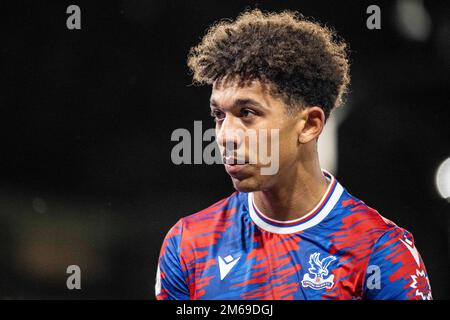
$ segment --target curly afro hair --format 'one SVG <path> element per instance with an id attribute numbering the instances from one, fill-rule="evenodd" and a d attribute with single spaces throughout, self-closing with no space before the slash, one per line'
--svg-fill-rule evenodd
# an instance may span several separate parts
<path id="1" fill-rule="evenodd" d="M 340 105 L 344 94 L 350 81 L 346 42 L 337 39 L 336 35 L 331 29 L 306 19 L 299 12 L 285 11 L 278 13 L 264 13 L 256 9 L 241 13 L 235 21 L 223 20 L 210 27 L 200 43 L 191 49 L 188 55 L 188 65 L 193 75 L 194 84 L 214 84 L 217 79 L 219 84 L 222 80 L 238 79 L 240 85 L 244 85 L 250 81 L 257 80 L 269 85 L 272 94 L 283 98 L 289 111 L 309 106 L 318 106 L 322 108 L 327 119 L 332 109 Z"/>

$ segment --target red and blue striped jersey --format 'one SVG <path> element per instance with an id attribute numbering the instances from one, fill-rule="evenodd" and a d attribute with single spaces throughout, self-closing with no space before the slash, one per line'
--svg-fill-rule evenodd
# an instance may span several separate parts
<path id="1" fill-rule="evenodd" d="M 347 192 L 331 174 L 324 172 L 330 182 L 327 190 L 318 205 L 302 218 L 289 221 L 276 221 L 266 216 L 254 205 L 252 193 L 236 192 L 199 212 L 180 219 L 170 230 L 164 240 L 160 253 L 155 290 L 157 299 L 317 299 L 432 299 L 431 290 L 427 272 L 410 233 L 383 217 L 375 210 Z"/>

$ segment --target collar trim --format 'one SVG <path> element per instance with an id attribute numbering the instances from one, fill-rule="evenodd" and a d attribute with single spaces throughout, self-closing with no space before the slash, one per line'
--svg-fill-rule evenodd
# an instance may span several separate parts
<path id="1" fill-rule="evenodd" d="M 322 198 L 316 206 L 315 208 L 300 218 L 286 221 L 280 221 L 267 217 L 258 209 L 254 203 L 253 193 L 248 193 L 248 204 L 250 216 L 254 223 L 264 230 L 274 233 L 284 234 L 295 233 L 313 227 L 322 221 L 331 211 L 335 206 L 339 199 L 343 191 L 343 187 L 337 181 L 329 172 L 322 170 L 324 174 L 330 182 L 328 187 Z"/>

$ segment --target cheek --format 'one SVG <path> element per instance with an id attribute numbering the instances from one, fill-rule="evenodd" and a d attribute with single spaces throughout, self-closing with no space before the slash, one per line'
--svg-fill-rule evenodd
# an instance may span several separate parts
<path id="1" fill-rule="evenodd" d="M 295 154 L 291 149 L 287 148 L 281 148 L 279 154 L 279 161 L 278 159 L 279 167 L 281 168 L 285 168 L 290 167 L 295 163 L 296 159 Z"/>
<path id="2" fill-rule="evenodd" d="M 297 157 L 297 138 L 295 134 L 290 131 L 288 132 L 282 132 L 280 133 L 279 142 L 279 155 L 280 163 L 287 161 L 287 162 L 291 162 L 291 161 L 296 159 Z"/>

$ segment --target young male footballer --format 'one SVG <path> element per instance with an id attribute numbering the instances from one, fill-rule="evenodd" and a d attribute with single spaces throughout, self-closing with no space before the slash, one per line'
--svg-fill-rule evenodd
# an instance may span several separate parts
<path id="1" fill-rule="evenodd" d="M 244 12 L 234 21 L 222 21 L 211 27 L 200 43 L 189 52 L 188 61 L 195 83 L 213 85 L 210 103 L 211 113 L 216 122 L 216 139 L 223 155 L 223 162 L 236 191 L 228 197 L 197 213 L 182 218 L 171 228 L 162 244 L 155 287 L 157 299 L 426 299 L 432 299 L 427 272 L 410 233 L 387 219 L 348 192 L 329 172 L 321 169 L 317 149 L 318 139 L 332 110 L 339 106 L 350 80 L 346 44 L 336 39 L 333 31 L 314 22 L 308 21 L 296 12 L 268 13 L 254 10 Z M 278 171 L 272 174 L 261 174 L 265 164 L 248 160 L 253 151 L 246 139 L 234 132 L 271 132 L 272 128 L 278 130 Z M 237 162 L 239 153 L 244 155 L 244 163 Z"/>

